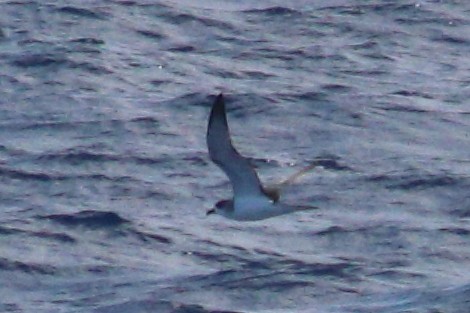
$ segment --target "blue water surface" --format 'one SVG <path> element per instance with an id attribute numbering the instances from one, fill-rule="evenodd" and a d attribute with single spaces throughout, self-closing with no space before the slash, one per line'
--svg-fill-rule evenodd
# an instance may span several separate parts
<path id="1" fill-rule="evenodd" d="M 99 0 L 75 1 L 0 1 L 0 312 L 455 312 L 470 313 L 470 1 L 299 1 L 201 1 Z M 285 190 L 282 198 L 289 203 L 319 206 L 319 211 L 298 213 L 247 224 L 204 214 L 217 201 L 231 196 L 229 180 L 208 158 L 205 137 L 208 114 L 215 94 L 226 94 L 229 122 L 235 146 L 254 163 L 264 183 L 274 183 L 313 162 L 319 167 Z"/>

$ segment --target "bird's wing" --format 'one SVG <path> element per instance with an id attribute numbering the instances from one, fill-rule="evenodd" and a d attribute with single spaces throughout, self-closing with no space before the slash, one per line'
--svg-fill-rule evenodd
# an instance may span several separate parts
<path id="1" fill-rule="evenodd" d="M 299 170 L 285 179 L 278 183 L 274 185 L 269 186 L 264 189 L 266 194 L 276 203 L 279 199 L 281 195 L 282 189 L 291 184 L 298 179 L 315 168 L 318 165 L 314 163 L 311 164 Z"/>
<path id="2" fill-rule="evenodd" d="M 213 162 L 219 166 L 226 174 L 230 179 L 235 197 L 257 196 L 264 195 L 263 188 L 257 175 L 254 169 L 247 159 L 240 155 L 233 146 L 231 140 L 226 115 L 223 95 L 219 93 L 213 104 L 209 119 L 207 133 L 207 144 L 210 156 Z"/>

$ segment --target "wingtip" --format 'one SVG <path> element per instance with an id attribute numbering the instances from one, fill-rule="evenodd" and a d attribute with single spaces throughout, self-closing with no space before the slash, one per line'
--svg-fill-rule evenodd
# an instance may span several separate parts
<path id="1" fill-rule="evenodd" d="M 209 135 L 211 128 L 211 126 L 215 121 L 220 120 L 222 124 L 227 124 L 226 118 L 225 107 L 225 103 L 222 92 L 221 94 L 220 92 L 212 104 L 212 108 L 210 113 L 207 131 L 207 135 Z M 229 126 L 223 126 L 226 128 Z"/>
<path id="2" fill-rule="evenodd" d="M 215 110 L 220 111 L 225 111 L 225 103 L 223 93 L 219 93 L 214 102 L 213 107 Z"/>
<path id="3" fill-rule="evenodd" d="M 224 96 L 222 92 L 218 94 L 216 98 L 216 102 L 223 102 L 224 100 Z"/>

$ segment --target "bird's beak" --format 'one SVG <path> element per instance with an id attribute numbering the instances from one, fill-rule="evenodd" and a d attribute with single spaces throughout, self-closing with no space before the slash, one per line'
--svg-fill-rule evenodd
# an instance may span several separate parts
<path id="1" fill-rule="evenodd" d="M 206 216 L 210 215 L 215 213 L 215 209 L 211 209 L 206 212 Z"/>

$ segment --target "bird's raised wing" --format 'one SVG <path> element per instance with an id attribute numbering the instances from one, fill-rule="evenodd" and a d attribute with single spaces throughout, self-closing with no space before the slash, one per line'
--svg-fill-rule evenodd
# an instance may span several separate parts
<path id="1" fill-rule="evenodd" d="M 213 104 L 209 119 L 207 133 L 207 144 L 210 156 L 213 162 L 219 166 L 226 174 L 230 179 L 235 197 L 258 196 L 262 195 L 265 196 L 262 186 L 256 172 L 248 160 L 239 154 L 233 146 L 231 139 L 226 116 L 224 99 L 222 94 L 219 94 Z"/>
<path id="2" fill-rule="evenodd" d="M 277 202 L 280 198 L 282 190 L 288 185 L 292 184 L 293 183 L 298 179 L 317 167 L 317 163 L 313 163 L 299 170 L 285 179 L 274 185 L 270 185 L 270 186 L 264 188 L 264 192 L 275 202 Z"/>

